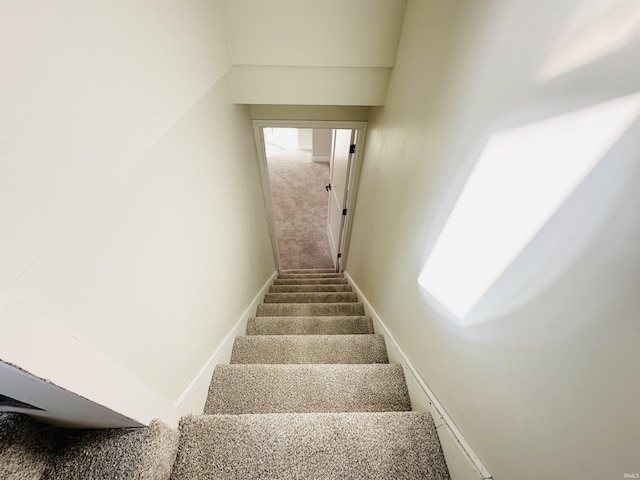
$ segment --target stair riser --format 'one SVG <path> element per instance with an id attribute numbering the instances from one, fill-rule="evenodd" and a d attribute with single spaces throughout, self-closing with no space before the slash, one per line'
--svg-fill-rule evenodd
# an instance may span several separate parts
<path id="1" fill-rule="evenodd" d="M 306 278 L 304 279 L 275 279 L 273 284 L 276 285 L 331 285 L 340 284 L 347 285 L 348 283 L 347 279 L 343 278 L 327 278 L 323 279 L 313 278 Z"/>
<path id="2" fill-rule="evenodd" d="M 360 412 L 411 411 L 411 406 L 402 367 L 398 365 L 218 365 L 215 370 L 204 410 L 205 414 L 301 413 L 324 412 Z"/>
<path id="3" fill-rule="evenodd" d="M 338 273 L 333 269 L 286 269 L 288 270 L 283 270 L 279 273 L 284 274 L 308 274 L 331 273 Z"/>
<path id="4" fill-rule="evenodd" d="M 299 292 L 295 293 L 266 293 L 263 302 L 266 303 L 343 303 L 358 302 L 357 293 L 343 292 Z"/>
<path id="5" fill-rule="evenodd" d="M 318 279 L 319 278 L 344 278 L 344 274 L 340 273 L 320 273 L 318 274 L 279 274 L 277 278 L 280 279 L 305 279 L 310 278 L 308 279 L 314 278 Z"/>
<path id="6" fill-rule="evenodd" d="M 352 292 L 353 290 L 350 285 L 271 285 L 269 288 L 269 293 L 289 293 L 312 292 Z"/>
<path id="7" fill-rule="evenodd" d="M 388 363 L 388 359 L 384 339 L 381 335 L 276 335 L 272 336 L 237 336 L 233 347 L 230 364 L 349 364 Z"/>
<path id="8" fill-rule="evenodd" d="M 247 323 L 246 335 L 330 335 L 361 334 L 374 334 L 373 325 L 371 317 L 357 316 L 349 317 L 250 317 Z"/>
<path id="9" fill-rule="evenodd" d="M 352 303 L 293 303 L 289 304 L 281 303 L 265 303 L 257 305 L 256 317 L 265 316 L 348 316 L 352 315 L 363 316 L 365 315 L 364 307 L 362 303 L 350 302 Z"/>

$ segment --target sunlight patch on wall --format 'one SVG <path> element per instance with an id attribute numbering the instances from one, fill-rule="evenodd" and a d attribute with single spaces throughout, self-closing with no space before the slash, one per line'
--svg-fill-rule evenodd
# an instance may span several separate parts
<path id="1" fill-rule="evenodd" d="M 494 134 L 487 142 L 435 245 L 418 279 L 419 284 L 462 323 L 474 306 L 623 134 L 640 114 L 640 94 L 634 94 Z"/>
<path id="2" fill-rule="evenodd" d="M 597 2 L 589 2 L 582 4 L 573 16 L 540 72 L 539 81 L 545 81 L 569 72 L 591 63 L 622 48 L 635 39 L 640 38 L 640 3 L 636 0 L 605 0 Z"/>

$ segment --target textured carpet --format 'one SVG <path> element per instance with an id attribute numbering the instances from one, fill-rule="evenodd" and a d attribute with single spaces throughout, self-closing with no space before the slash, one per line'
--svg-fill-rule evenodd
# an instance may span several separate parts
<path id="1" fill-rule="evenodd" d="M 349 302 L 347 303 L 296 303 L 262 304 L 258 305 L 256 312 L 256 316 L 343 316 L 356 315 L 361 316 L 365 315 L 364 307 L 362 303 L 356 302 Z"/>
<path id="2" fill-rule="evenodd" d="M 329 165 L 312 162 L 310 152 L 294 150 L 283 150 L 278 155 L 268 158 L 269 176 L 277 240 L 283 269 L 328 268 L 333 267 L 326 230 L 327 224 L 328 193 L 324 188 L 329 182 Z"/>
<path id="3" fill-rule="evenodd" d="M 319 284 L 323 285 L 338 284 L 342 284 L 347 285 L 348 281 L 344 278 L 330 278 L 326 279 L 318 278 L 306 278 L 302 279 L 298 278 L 287 278 L 283 279 L 279 278 L 274 281 L 274 285 L 306 285 Z"/>
<path id="4" fill-rule="evenodd" d="M 449 478 L 438 440 L 433 421 L 428 413 L 416 412 L 386 412 L 382 413 L 331 413 L 191 416 L 182 418 L 180 448 L 172 476 L 172 480 L 255 479 L 309 479 L 320 480 L 351 479 L 392 480 L 419 479 L 442 480 Z"/>
<path id="5" fill-rule="evenodd" d="M 360 316 L 290 317 L 249 317 L 245 334 L 250 335 L 307 335 L 314 334 L 318 335 L 353 334 L 370 334 L 374 333 L 372 320 L 371 317 Z"/>
<path id="6" fill-rule="evenodd" d="M 204 412 L 206 414 L 284 413 L 301 412 L 348 412 L 409 411 L 411 406 L 402 368 L 398 365 L 380 364 L 376 365 L 218 365 L 214 372 Z"/>
<path id="7" fill-rule="evenodd" d="M 298 479 L 447 480 L 449 476 L 433 421 L 428 413 L 410 412 L 411 406 L 402 366 L 389 364 L 383 336 L 374 334 L 372 318 L 364 316 L 363 304 L 356 302 L 341 302 L 346 299 L 331 291 L 321 294 L 326 303 L 318 303 L 318 293 L 327 286 L 349 286 L 342 275 L 322 276 L 329 272 L 298 272 L 286 271 L 274 281 L 274 285 L 297 286 L 293 291 L 266 294 L 265 303 L 258 305 L 256 316 L 248 319 L 246 335 L 236 337 L 229 365 L 218 365 L 214 371 L 205 407 L 206 416 L 185 416 L 180 424 L 181 440 L 171 480 L 256 479 Z"/>
<path id="8" fill-rule="evenodd" d="M 280 279 L 296 279 L 319 278 L 344 278 L 344 274 L 334 272 L 330 273 L 326 272 L 311 272 L 305 273 L 299 272 L 297 273 L 282 273 L 277 277 Z"/>
<path id="9" fill-rule="evenodd" d="M 24 414 L 0 414 L 0 479 L 8 480 L 168 480 L 176 455 L 180 433 L 157 421 L 152 421 L 149 427 L 137 429 L 102 429 L 80 430 L 55 427 L 39 423 Z"/>
<path id="10" fill-rule="evenodd" d="M 363 363 L 387 363 L 388 361 L 384 339 L 381 335 L 276 335 L 268 336 L 238 336 L 234 343 L 230 363 L 275 364 L 284 364 L 288 363 L 299 364 L 323 364 L 340 363 L 344 364 Z"/>
<path id="11" fill-rule="evenodd" d="M 266 293 L 263 300 L 264 303 L 333 303 L 356 302 L 358 301 L 357 294 L 350 292 L 288 292 L 286 293 Z"/>
<path id="12" fill-rule="evenodd" d="M 304 274 L 309 273 L 335 273 L 335 270 L 332 268 L 328 268 L 324 269 L 284 269 L 280 272 L 283 274 L 300 273 Z"/>
<path id="13" fill-rule="evenodd" d="M 58 442 L 58 429 L 35 421 L 31 417 L 16 413 L 0 413 L 0 479 L 7 480 L 39 480 L 50 463 Z"/>
<path id="14" fill-rule="evenodd" d="M 64 446 L 50 468 L 45 473 L 41 480 L 84 480 L 88 479 L 119 480 L 165 480 L 169 478 L 178 447 L 179 433 L 154 419 L 147 428 L 131 429 L 112 429 L 80 431 L 65 430 Z"/>
<path id="15" fill-rule="evenodd" d="M 314 285 L 271 285 L 269 288 L 269 293 L 305 292 L 351 292 L 353 288 L 348 285 L 343 284 L 327 285 L 318 284 Z"/>

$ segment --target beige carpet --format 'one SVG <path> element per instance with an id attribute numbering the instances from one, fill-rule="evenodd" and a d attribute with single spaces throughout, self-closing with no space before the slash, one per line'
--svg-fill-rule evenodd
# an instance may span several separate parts
<path id="1" fill-rule="evenodd" d="M 374 334 L 370 323 L 361 322 L 359 327 L 351 325 L 351 334 L 343 334 L 340 324 L 345 318 L 372 319 L 351 311 L 350 306 L 364 307 L 356 298 L 349 302 L 335 302 L 334 293 L 319 290 L 321 284 L 307 282 L 345 280 L 342 273 L 327 277 L 325 272 L 294 273 L 279 274 L 279 279 L 300 287 L 296 293 L 267 293 L 269 301 L 276 295 L 292 295 L 295 300 L 317 302 L 316 295 L 327 295 L 323 303 L 262 303 L 253 318 L 271 320 L 270 333 L 247 330 L 245 335 L 236 337 L 229 365 L 216 365 L 203 415 L 183 417 L 180 423 L 181 438 L 171 480 L 236 480 L 258 479 L 281 480 L 450 480 L 433 419 L 429 413 L 412 411 L 402 366 L 389 364 L 384 338 Z M 284 307 L 283 316 L 265 317 L 261 307 Z M 333 316 L 308 317 L 310 304 L 315 315 L 322 315 L 329 306 Z M 313 318 L 326 322 L 328 328 L 318 331 Z M 296 334 L 291 334 L 291 321 L 297 323 Z"/>
<path id="2" fill-rule="evenodd" d="M 328 193 L 324 188 L 329 182 L 329 165 L 312 162 L 310 152 L 297 150 L 282 150 L 279 154 L 268 158 L 269 175 L 277 240 L 283 269 L 333 268 L 326 230 L 327 218 Z"/>
<path id="3" fill-rule="evenodd" d="M 0 412 L 0 479 L 5 480 L 168 480 L 178 449 L 179 433 L 156 420 L 152 421 L 149 427 L 137 429 L 70 429 L 42 424 L 24 414 Z"/>

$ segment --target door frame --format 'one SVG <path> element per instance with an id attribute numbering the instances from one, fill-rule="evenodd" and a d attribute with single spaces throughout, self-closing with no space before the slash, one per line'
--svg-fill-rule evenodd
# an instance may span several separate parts
<path id="1" fill-rule="evenodd" d="M 357 143 L 355 155 L 348 173 L 347 186 L 348 191 L 346 204 L 347 212 L 343 234 L 340 243 L 341 256 L 338 270 L 342 272 L 346 268 L 349 244 L 354 215 L 354 211 L 361 168 L 367 123 L 362 121 L 325 121 L 303 120 L 253 120 L 253 127 L 260 169 L 268 225 L 270 233 L 274 260 L 277 270 L 281 272 L 281 261 L 276 234 L 271 192 L 269 180 L 265 141 L 263 133 L 263 128 L 307 128 L 330 129 L 351 129 L 357 131 Z"/>

